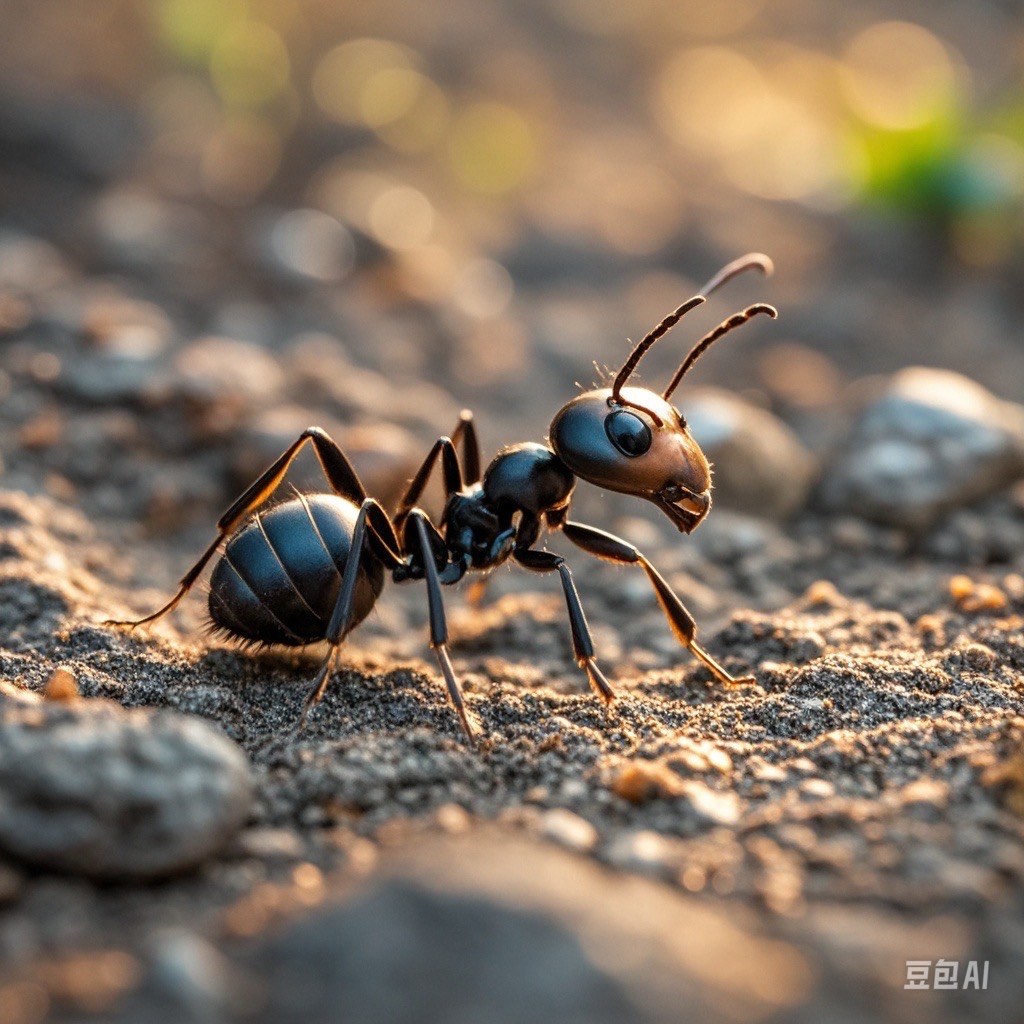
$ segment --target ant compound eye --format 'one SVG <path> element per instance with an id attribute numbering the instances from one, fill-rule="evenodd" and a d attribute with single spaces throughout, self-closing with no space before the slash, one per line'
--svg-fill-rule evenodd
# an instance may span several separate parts
<path id="1" fill-rule="evenodd" d="M 652 442 L 652 433 L 650 427 L 638 416 L 626 410 L 617 410 L 605 418 L 605 427 L 608 437 L 619 451 L 628 457 L 637 457 L 643 455 L 650 449 Z"/>

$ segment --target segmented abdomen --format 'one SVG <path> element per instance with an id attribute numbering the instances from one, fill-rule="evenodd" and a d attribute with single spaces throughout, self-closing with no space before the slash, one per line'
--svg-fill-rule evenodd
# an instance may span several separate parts
<path id="1" fill-rule="evenodd" d="M 341 578 L 348 560 L 358 508 L 351 502 L 335 495 L 317 494 L 297 497 L 255 515 L 229 539 L 210 579 L 209 610 L 213 623 L 239 638 L 273 644 L 296 646 L 324 639 L 340 588 Z M 372 555 L 364 560 L 357 585 L 351 625 L 360 623 L 371 610 L 384 585 L 384 568 Z"/>

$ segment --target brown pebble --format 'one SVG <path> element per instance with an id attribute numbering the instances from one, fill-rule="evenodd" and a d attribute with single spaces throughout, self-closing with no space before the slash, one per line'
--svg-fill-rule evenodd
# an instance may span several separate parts
<path id="1" fill-rule="evenodd" d="M 612 791 L 632 803 L 639 805 L 655 799 L 663 799 L 681 795 L 683 791 L 682 780 L 670 769 L 660 762 L 642 761 L 632 761 L 621 766 L 611 782 Z"/>
<path id="2" fill-rule="evenodd" d="M 983 773 L 981 780 L 982 784 L 1000 791 L 1005 807 L 1016 814 L 1024 818 L 1024 752 L 1019 752 L 1010 756 L 1006 761 L 992 765 Z"/>
<path id="3" fill-rule="evenodd" d="M 971 596 L 974 589 L 974 585 L 972 580 L 968 576 L 960 574 L 961 575 L 954 575 L 949 581 L 948 587 L 950 595 L 958 603 Z"/>
<path id="4" fill-rule="evenodd" d="M 842 596 L 834 584 L 827 580 L 821 579 L 812 583 L 807 589 L 804 596 L 806 602 L 812 606 L 837 606 L 843 603 Z"/>
<path id="5" fill-rule="evenodd" d="M 915 630 L 921 633 L 938 634 L 942 631 L 942 620 L 936 615 L 927 613 L 922 615 L 915 621 Z"/>
<path id="6" fill-rule="evenodd" d="M 73 673 L 63 668 L 56 668 L 44 684 L 43 693 L 45 700 L 64 702 L 76 700 L 80 695 L 76 677 Z"/>
<path id="7" fill-rule="evenodd" d="M 1024 576 L 1017 573 L 1011 573 L 1004 577 L 1002 584 L 1002 588 L 1009 598 L 1016 602 L 1020 602 L 1024 601 Z"/>
<path id="8" fill-rule="evenodd" d="M 64 426 L 59 414 L 52 410 L 43 412 L 21 425 L 17 433 L 17 440 L 23 448 L 32 451 L 37 451 L 51 448 L 58 444 L 62 438 Z"/>
<path id="9" fill-rule="evenodd" d="M 997 661 L 996 655 L 992 649 L 980 643 L 969 643 L 962 648 L 961 655 L 964 663 L 967 667 L 976 671 L 984 671 L 993 668 Z"/>
<path id="10" fill-rule="evenodd" d="M 996 586 L 988 583 L 976 583 L 964 575 L 956 575 L 949 580 L 949 591 L 960 611 L 971 613 L 986 611 L 1001 611 L 1007 607 L 1007 597 L 1003 590 Z"/>

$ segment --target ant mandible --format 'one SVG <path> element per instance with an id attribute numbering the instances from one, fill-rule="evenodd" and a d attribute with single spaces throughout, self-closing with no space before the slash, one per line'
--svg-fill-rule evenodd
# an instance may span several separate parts
<path id="1" fill-rule="evenodd" d="M 608 703 L 615 693 L 597 663 L 592 638 L 570 569 L 562 556 L 536 547 L 544 529 L 561 531 L 570 542 L 600 559 L 642 567 L 676 637 L 721 683 L 751 682 L 751 677 L 734 678 L 696 641 L 696 621 L 657 569 L 630 542 L 567 517 L 577 477 L 596 486 L 650 500 L 686 535 L 701 523 L 711 508 L 711 473 L 706 457 L 689 433 L 683 415 L 668 401 L 684 376 L 715 341 L 758 314 L 778 315 L 772 305 L 756 304 L 726 320 L 696 343 L 662 393 L 625 385 L 653 344 L 725 282 L 751 268 L 770 275 L 773 263 L 763 254 L 749 254 L 725 266 L 695 295 L 654 327 L 634 348 L 610 387 L 583 392 L 558 411 L 550 427 L 550 446 L 525 442 L 502 448 L 483 472 L 472 414 L 464 411 L 451 437 L 438 438 L 392 515 L 367 493 L 340 447 L 320 428 L 310 427 L 231 505 L 218 522 L 218 534 L 161 609 L 139 620 L 108 622 L 133 628 L 163 617 L 181 601 L 225 540 L 210 581 L 209 613 L 214 625 L 239 641 L 296 647 L 326 640 L 330 647 L 303 707 L 298 730 L 325 691 L 343 641 L 373 608 L 389 571 L 393 581 L 426 580 L 431 641 L 453 705 L 471 743 L 476 735 L 450 660 L 442 586 L 456 584 L 470 571 L 488 571 L 510 559 L 533 572 L 559 574 L 567 606 L 575 656 L 597 694 Z M 308 440 L 312 444 L 332 492 L 301 494 L 261 511 Z M 447 504 L 437 527 L 418 503 L 440 457 Z"/>

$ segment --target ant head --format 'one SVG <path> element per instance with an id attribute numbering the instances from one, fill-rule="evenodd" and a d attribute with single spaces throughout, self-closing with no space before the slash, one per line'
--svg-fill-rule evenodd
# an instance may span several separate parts
<path id="1" fill-rule="evenodd" d="M 709 294 L 737 274 L 753 268 L 769 274 L 773 267 L 768 257 L 752 253 L 727 265 L 704 286 L 700 293 L 675 310 L 637 344 L 609 388 L 590 391 L 576 397 L 558 412 L 550 428 L 550 442 L 557 455 L 578 477 L 600 487 L 645 498 L 659 506 L 682 532 L 689 533 L 699 525 L 711 507 L 711 474 L 707 459 L 689 432 L 681 413 L 668 401 L 679 383 L 698 359 L 718 339 L 759 313 L 777 317 L 775 308 L 761 303 L 733 315 L 697 342 L 661 395 L 643 388 L 624 386 L 643 357 L 688 311 L 703 303 Z"/>
<path id="2" fill-rule="evenodd" d="M 557 455 L 578 477 L 603 488 L 648 499 L 660 507 L 682 532 L 689 533 L 704 519 L 711 506 L 711 477 L 709 464 L 678 411 L 662 397 L 644 388 L 624 388 L 617 400 L 610 388 L 585 392 L 560 409 L 551 426 L 550 441 Z"/>

